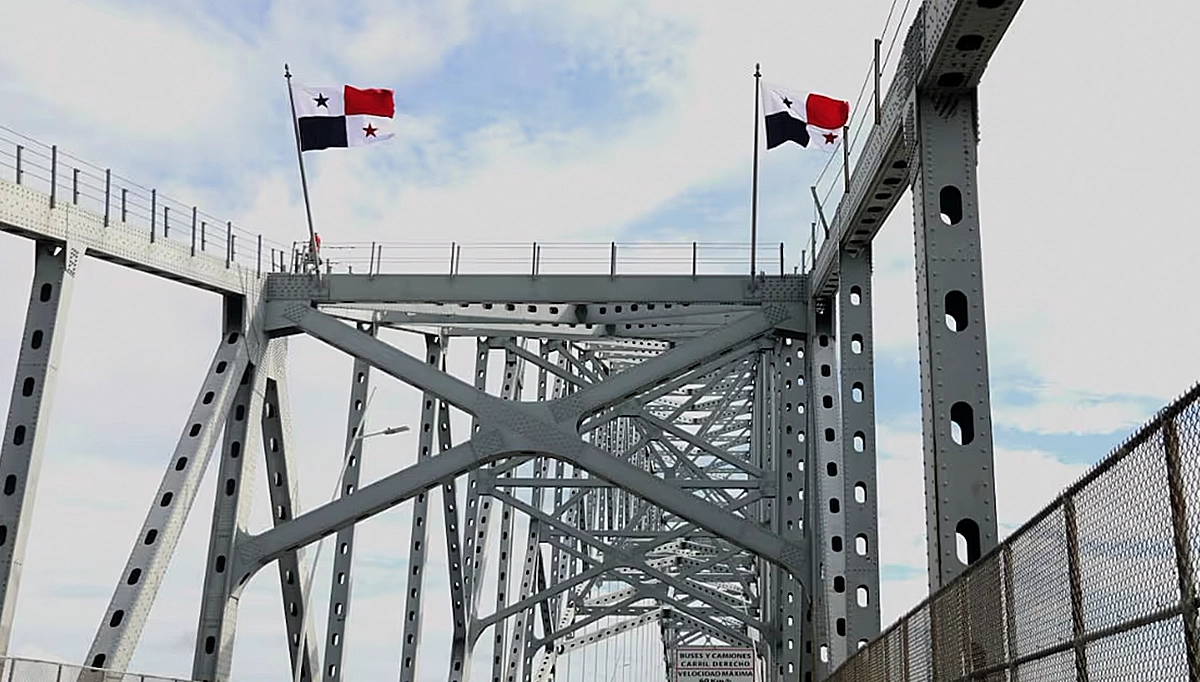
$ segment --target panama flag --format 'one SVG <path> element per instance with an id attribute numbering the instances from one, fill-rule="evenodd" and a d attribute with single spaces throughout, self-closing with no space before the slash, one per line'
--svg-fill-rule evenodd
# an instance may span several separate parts
<path id="1" fill-rule="evenodd" d="M 394 115 L 394 98 L 392 89 L 361 89 L 346 85 L 331 87 L 296 86 L 296 110 L 301 151 L 362 146 L 393 137 L 391 126 Z"/>
<path id="2" fill-rule="evenodd" d="M 794 93 L 784 88 L 763 83 L 761 89 L 768 150 L 790 141 L 794 142 L 805 148 L 829 152 L 837 147 L 850 114 L 850 106 L 848 102 L 813 93 Z"/>

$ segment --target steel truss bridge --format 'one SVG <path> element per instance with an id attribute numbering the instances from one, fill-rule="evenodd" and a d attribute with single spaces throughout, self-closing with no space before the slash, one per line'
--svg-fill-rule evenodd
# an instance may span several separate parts
<path id="1" fill-rule="evenodd" d="M 880 635 L 871 282 L 871 241 L 907 187 L 914 193 L 929 585 L 936 592 L 998 547 L 976 179 L 977 85 L 1022 0 L 925 0 L 908 30 L 894 79 L 875 99 L 875 118 L 810 269 L 790 275 L 628 275 L 612 271 L 594 275 L 539 274 L 521 274 L 461 274 L 454 265 L 444 274 L 393 274 L 371 264 L 366 275 L 297 270 L 288 251 L 139 189 L 50 150 L 21 145 L 3 152 L 16 177 L 0 180 L 0 229 L 36 240 L 35 271 L 0 457 L 0 655 L 7 652 L 76 265 L 88 255 L 216 293 L 225 301 L 210 365 L 82 667 L 56 669 L 81 680 L 120 676 L 128 667 L 206 469 L 218 477 L 192 671 L 193 680 L 229 680 L 240 594 L 260 570 L 277 571 L 294 675 L 334 682 L 342 676 L 355 524 L 403 504 L 412 508 L 399 678 L 417 680 L 422 620 L 429 608 L 448 609 L 453 622 L 448 681 L 539 682 L 601 679 L 579 663 L 606 642 L 638 633 L 654 656 L 633 678 L 666 679 L 672 674 L 674 647 L 699 643 L 752 648 L 760 680 L 821 680 L 862 661 L 855 653 Z M 354 358 L 340 495 L 329 503 L 303 508 L 297 500 L 287 383 L 288 338 L 306 334 Z M 373 482 L 359 482 L 364 402 L 381 374 L 421 391 L 418 462 Z M 316 638 L 305 551 L 327 537 L 336 543 L 327 628 Z M 975 669 L 994 675 L 1001 654 L 967 636 L 950 672 L 918 679 L 969 679 Z M 432 542 L 445 545 L 450 599 L 435 605 L 424 599 L 426 553 Z M 267 473 L 273 526 L 256 534 L 247 528 L 253 478 L 261 465 Z M 419 358 L 385 342 L 379 333 L 390 328 L 422 335 L 426 350 Z M 450 345 L 474 347 L 474 370 L 457 377 L 445 366 Z M 470 415 L 468 430 L 450 428 L 455 411 Z M 426 521 L 440 516 L 445 537 L 433 536 Z"/>

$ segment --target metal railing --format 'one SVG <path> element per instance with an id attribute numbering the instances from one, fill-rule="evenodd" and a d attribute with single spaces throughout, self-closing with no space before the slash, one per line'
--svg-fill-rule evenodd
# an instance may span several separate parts
<path id="1" fill-rule="evenodd" d="M 845 662 L 829 679 L 836 682 L 1000 680 L 1030 682 L 1048 680 L 1200 680 L 1200 406 L 1200 384 L 1158 415 L 1011 537 Z"/>
<path id="2" fill-rule="evenodd" d="M 524 243 L 442 242 L 347 242 L 321 245 L 320 254 L 324 270 L 337 273 L 377 274 L 528 274 L 533 276 L 570 274 L 617 275 L 649 274 L 682 275 L 748 274 L 751 248 L 745 243 L 595 242 L 528 242 Z M 797 274 L 800 258 L 788 258 L 783 243 L 758 245 L 756 262 L 760 273 L 771 275 Z M 292 269 L 297 272 L 303 268 L 307 244 L 298 242 L 293 245 Z"/>
<path id="3" fill-rule="evenodd" d="M 188 682 L 184 679 L 129 673 L 86 667 L 65 663 L 13 657 L 0 657 L 0 679 L 4 682 Z"/>
<path id="4" fill-rule="evenodd" d="M 97 166 L 72 155 L 53 145 L 48 145 L 0 125 L 0 177 L 45 193 L 52 208 L 68 204 L 87 209 L 101 216 L 105 227 L 117 225 L 143 233 L 148 241 L 170 240 L 189 245 L 192 255 L 205 254 L 225 261 L 227 266 L 236 264 L 260 272 L 287 271 L 289 254 L 285 246 L 200 210 L 166 196 L 155 189 L 145 187 L 108 169 Z"/>

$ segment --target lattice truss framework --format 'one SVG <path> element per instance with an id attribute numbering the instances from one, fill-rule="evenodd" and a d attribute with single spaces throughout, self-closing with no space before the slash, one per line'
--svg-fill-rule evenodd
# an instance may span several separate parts
<path id="1" fill-rule="evenodd" d="M 0 461 L 0 653 L 7 650 L 59 354 L 78 259 L 88 254 L 223 294 L 223 334 L 85 663 L 124 671 L 133 653 L 206 468 L 219 476 L 192 674 L 199 680 L 228 680 L 240 592 L 257 570 L 277 565 L 293 664 L 305 680 L 340 676 L 347 599 L 355 523 L 404 503 L 414 507 L 401 679 L 415 679 L 425 552 L 431 541 L 447 545 L 454 630 L 450 682 L 467 679 L 471 653 L 490 638 L 492 680 L 553 680 L 556 659 L 636 627 L 657 626 L 664 647 L 703 641 L 753 646 L 769 679 L 821 679 L 879 631 L 869 244 L 906 185 L 914 188 L 930 588 L 937 588 L 963 571 L 954 544 L 965 537 L 973 560 L 996 545 L 990 418 L 975 168 L 977 84 L 1021 0 L 925 0 L 907 36 L 901 61 L 811 272 L 793 277 L 518 276 L 266 275 L 165 240 L 147 242 L 135 229 L 0 180 L 0 229 L 37 240 L 35 272 Z M 343 493 L 336 501 L 305 511 L 296 500 L 286 373 L 287 337 L 302 332 L 354 357 Z M 418 463 L 360 487 L 357 431 L 372 372 L 397 378 L 423 392 Z M 332 535 L 338 546 L 326 643 L 315 641 L 302 583 L 305 547 Z M 274 527 L 256 535 L 247 532 L 250 480 L 261 463 L 268 475 Z M 449 344 L 477 344 L 478 367 L 466 381 L 442 369 Z M 379 328 L 401 328 L 427 339 L 423 357 L 408 355 L 377 337 Z M 505 374 L 496 391 L 486 375 L 489 355 L 503 356 Z M 447 537 L 430 538 L 422 519 L 442 514 Z M 450 430 L 454 409 L 471 416 L 467 434 Z M 497 576 L 494 594 L 484 591 L 488 571 Z"/>

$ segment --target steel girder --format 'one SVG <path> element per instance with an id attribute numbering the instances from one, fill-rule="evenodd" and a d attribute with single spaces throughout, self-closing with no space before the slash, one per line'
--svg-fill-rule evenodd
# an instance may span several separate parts
<path id="1" fill-rule="evenodd" d="M 957 96 L 917 95 L 917 128 L 920 146 L 919 166 L 914 184 L 914 211 L 916 215 L 916 262 L 922 417 L 924 442 L 929 582 L 931 593 L 957 576 L 972 562 L 989 552 L 998 543 L 995 501 L 992 432 L 983 291 L 976 161 L 976 99 L 974 90 Z M 959 558 L 957 536 L 962 536 L 968 556 Z"/>
<path id="2" fill-rule="evenodd" d="M 846 533 L 844 538 L 846 638 L 848 651 L 852 654 L 880 633 L 877 487 L 875 435 L 871 262 L 872 249 L 868 245 L 854 255 L 843 253 L 840 268 L 841 275 L 837 301 L 839 324 L 840 372 L 843 445 L 843 500 Z"/>
<path id="3" fill-rule="evenodd" d="M 262 419 L 262 431 L 270 502 L 274 520 L 281 520 L 294 517 L 300 509 L 291 434 L 291 416 L 288 398 L 285 355 L 282 350 L 272 354 L 275 359 L 266 383 Z M 299 677 L 302 682 L 312 682 L 320 676 L 321 667 L 313 625 L 312 613 L 302 587 L 302 577 L 308 574 L 303 549 L 298 549 L 279 559 L 279 574 L 288 645 L 293 674 L 297 666 L 302 666 Z M 301 641 L 305 644 L 301 655 Z"/>
<path id="4" fill-rule="evenodd" d="M 39 242 L 35 242 L 35 260 L 33 277 L 6 425 L 0 445 L 0 477 L 3 481 L 4 495 L 0 497 L 0 656 L 7 655 L 34 504 L 63 343 L 65 317 L 71 300 L 81 247 L 74 243 Z"/>
<path id="5" fill-rule="evenodd" d="M 218 430 L 225 422 L 236 396 L 238 386 L 249 366 L 261 364 L 265 346 L 247 331 L 245 302 L 226 297 L 225 330 L 195 402 L 159 487 L 88 654 L 86 665 L 124 670 L 132 656 L 200 483 L 218 438 Z"/>
<path id="6" fill-rule="evenodd" d="M 335 543 L 325 639 L 324 667 L 320 678 L 326 682 L 335 682 L 342 677 L 346 635 L 346 625 L 352 605 L 351 601 L 353 581 L 353 559 L 355 551 L 355 526 L 349 526 L 338 531 Z M 371 393 L 371 366 L 356 357 L 351 372 L 343 467 L 338 485 L 338 497 L 349 495 L 359 486 L 362 466 L 363 438 L 366 428 L 366 411 Z M 368 321 L 357 325 L 359 331 L 374 336 L 379 328 Z"/>

